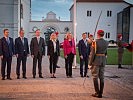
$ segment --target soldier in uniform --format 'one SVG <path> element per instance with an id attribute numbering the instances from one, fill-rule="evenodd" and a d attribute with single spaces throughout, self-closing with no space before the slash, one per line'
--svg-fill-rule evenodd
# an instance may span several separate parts
<path id="1" fill-rule="evenodd" d="M 109 43 L 105 40 L 103 39 L 104 33 L 104 31 L 102 30 L 98 30 L 97 34 L 97 38 L 96 41 L 92 43 L 91 54 L 90 52 L 89 66 L 91 66 L 91 71 L 93 79 L 94 86 L 95 90 L 95 94 L 92 94 L 93 97 L 103 98 L 102 97 L 104 85 L 104 70 L 106 62 L 106 57 L 108 45 Z M 100 81 L 100 85 L 98 82 L 98 77 Z"/>
<path id="2" fill-rule="evenodd" d="M 118 34 L 117 36 L 118 40 L 117 42 L 118 48 L 118 68 L 124 68 L 120 65 L 122 64 L 122 59 L 124 51 L 124 45 L 123 47 L 124 42 L 122 40 L 122 34 Z"/>

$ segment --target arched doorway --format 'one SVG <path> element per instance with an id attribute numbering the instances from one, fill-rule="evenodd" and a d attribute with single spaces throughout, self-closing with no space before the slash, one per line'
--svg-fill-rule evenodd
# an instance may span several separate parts
<path id="1" fill-rule="evenodd" d="M 57 26 L 55 25 L 46 25 L 43 29 L 42 31 L 44 35 L 46 43 L 46 45 L 47 45 L 50 38 L 50 35 L 54 32 L 60 32 Z M 55 26 L 56 26 L 56 27 L 55 28 Z"/>
<path id="2" fill-rule="evenodd" d="M 47 45 L 48 43 L 48 42 L 50 38 L 50 36 L 52 33 L 57 31 L 54 27 L 50 26 L 48 27 L 44 30 L 45 40 Z"/>

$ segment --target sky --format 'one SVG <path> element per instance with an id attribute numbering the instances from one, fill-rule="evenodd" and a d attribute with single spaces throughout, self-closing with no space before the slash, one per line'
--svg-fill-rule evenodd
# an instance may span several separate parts
<path id="1" fill-rule="evenodd" d="M 51 11 L 53 11 L 56 15 L 58 19 L 60 16 L 60 20 L 65 21 L 69 21 L 70 19 L 70 12 L 69 10 L 73 3 L 73 0 L 31 0 L 32 2 L 31 10 L 32 16 L 31 14 L 32 20 L 41 21 L 43 16 L 45 18 L 46 18 L 46 14 Z M 133 0 L 124 0 L 126 1 L 133 4 Z"/>
<path id="2" fill-rule="evenodd" d="M 60 16 L 60 20 L 66 21 L 70 20 L 70 14 L 69 10 L 73 3 L 73 0 L 32 0 L 31 11 L 32 15 L 30 16 L 32 16 L 32 20 L 37 20 L 41 21 L 43 16 L 45 18 L 46 18 L 46 14 L 51 11 L 53 11 L 56 15 L 58 19 Z"/>

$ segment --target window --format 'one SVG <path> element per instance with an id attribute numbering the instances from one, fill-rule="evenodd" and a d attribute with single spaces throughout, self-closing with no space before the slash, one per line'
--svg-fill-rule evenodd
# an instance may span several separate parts
<path id="1" fill-rule="evenodd" d="M 107 17 L 111 17 L 112 15 L 112 11 L 107 11 Z"/>
<path id="2" fill-rule="evenodd" d="M 23 5 L 21 3 L 20 8 L 20 16 L 22 20 L 23 18 Z"/>
<path id="3" fill-rule="evenodd" d="M 105 38 L 108 39 L 110 38 L 110 32 L 108 32 L 105 34 Z"/>
<path id="4" fill-rule="evenodd" d="M 91 17 L 92 13 L 92 11 L 87 11 L 87 17 Z"/>

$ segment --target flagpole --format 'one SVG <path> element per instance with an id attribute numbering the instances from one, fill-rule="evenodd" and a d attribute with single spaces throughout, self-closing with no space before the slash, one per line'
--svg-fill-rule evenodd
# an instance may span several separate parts
<path id="1" fill-rule="evenodd" d="M 74 18 L 73 23 L 74 31 L 74 35 L 75 47 L 77 43 L 76 42 L 76 25 L 77 27 L 76 18 L 76 0 L 72 0 L 74 1 Z M 76 54 L 74 58 L 74 63 L 73 68 L 77 68 L 76 59 Z"/>

